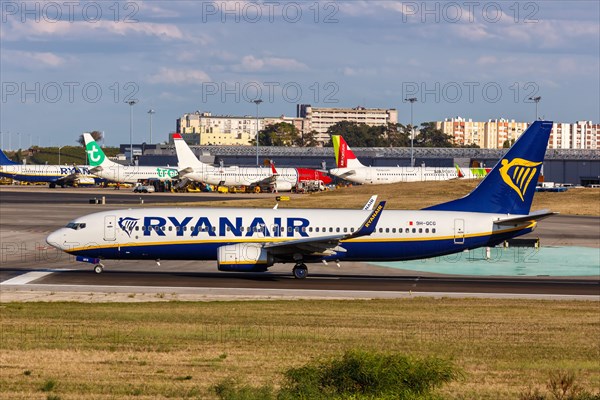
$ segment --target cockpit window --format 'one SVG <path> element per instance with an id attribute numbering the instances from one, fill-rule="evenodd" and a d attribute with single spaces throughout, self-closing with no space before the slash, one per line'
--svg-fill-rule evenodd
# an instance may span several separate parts
<path id="1" fill-rule="evenodd" d="M 86 223 L 79 223 L 71 222 L 67 224 L 66 227 L 74 230 L 78 230 L 83 229 L 86 227 Z"/>

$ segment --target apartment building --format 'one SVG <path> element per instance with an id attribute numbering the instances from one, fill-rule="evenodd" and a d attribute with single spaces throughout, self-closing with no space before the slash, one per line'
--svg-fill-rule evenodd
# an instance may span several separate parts
<path id="1" fill-rule="evenodd" d="M 321 143 L 329 142 L 329 135 L 326 133 L 329 127 L 341 121 L 347 121 L 366 124 L 372 126 L 380 126 L 398 122 L 398 113 L 396 109 L 388 109 L 357 107 L 353 108 L 335 108 L 313 107 L 308 104 L 298 104 L 296 114 L 297 118 L 304 119 L 304 132 L 315 131 L 315 138 Z"/>
<path id="2" fill-rule="evenodd" d="M 264 128 L 264 119 L 248 116 L 213 115 L 209 112 L 203 112 L 197 111 L 193 113 L 185 113 L 182 117 L 177 119 L 177 132 L 183 134 L 194 134 L 199 136 L 197 143 L 200 145 L 247 145 L 255 138 L 258 124 L 258 131 Z"/>

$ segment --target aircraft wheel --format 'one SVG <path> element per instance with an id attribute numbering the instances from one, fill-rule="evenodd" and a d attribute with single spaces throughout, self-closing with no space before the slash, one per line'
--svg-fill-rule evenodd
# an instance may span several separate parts
<path id="1" fill-rule="evenodd" d="M 296 279 L 303 279 L 307 277 L 308 271 L 308 270 L 305 264 L 297 264 L 293 269 L 293 274 Z"/>
<path id="2" fill-rule="evenodd" d="M 102 273 L 103 272 L 103 268 L 102 264 L 97 264 L 94 268 L 94 272 L 98 274 Z"/>
<path id="3" fill-rule="evenodd" d="M 56 184 L 52 182 L 49 184 L 49 188 L 53 188 L 52 189 L 56 187 Z"/>

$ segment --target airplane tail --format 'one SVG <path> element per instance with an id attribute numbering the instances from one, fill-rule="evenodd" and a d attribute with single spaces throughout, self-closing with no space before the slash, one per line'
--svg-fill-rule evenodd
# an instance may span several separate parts
<path id="1" fill-rule="evenodd" d="M 357 158 L 354 153 L 347 144 L 343 137 L 339 135 L 332 135 L 332 141 L 334 148 L 334 152 L 336 159 L 336 163 L 338 168 L 350 168 L 365 167 Z"/>
<path id="2" fill-rule="evenodd" d="M 425 210 L 459 211 L 527 215 L 530 211 L 535 189 L 542 166 L 552 126 L 552 121 L 535 121 L 521 136 L 476 188 L 465 197 L 426 208 Z"/>
<path id="3" fill-rule="evenodd" d="M 178 161 L 178 169 L 193 168 L 201 168 L 204 164 L 196 156 L 191 149 L 187 144 L 179 133 L 173 135 Z"/>
<path id="4" fill-rule="evenodd" d="M 5 151 L 0 150 L 0 165 L 17 165 L 18 163 L 13 161 L 8 158 L 4 152 Z"/>
<path id="5" fill-rule="evenodd" d="M 115 164 L 116 164 L 108 158 L 100 147 L 97 143 L 93 138 L 91 134 L 87 133 L 83 133 L 87 156 L 88 162 L 89 165 L 94 168 L 108 168 Z"/>

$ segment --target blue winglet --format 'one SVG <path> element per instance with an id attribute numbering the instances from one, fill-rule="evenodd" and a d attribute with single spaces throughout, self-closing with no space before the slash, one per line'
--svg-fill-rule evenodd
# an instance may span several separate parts
<path id="1" fill-rule="evenodd" d="M 361 227 L 348 238 L 362 237 L 360 236 L 367 236 L 374 232 L 376 228 L 378 222 L 387 201 L 381 201 L 373 210 L 367 219 L 363 223 Z"/>

